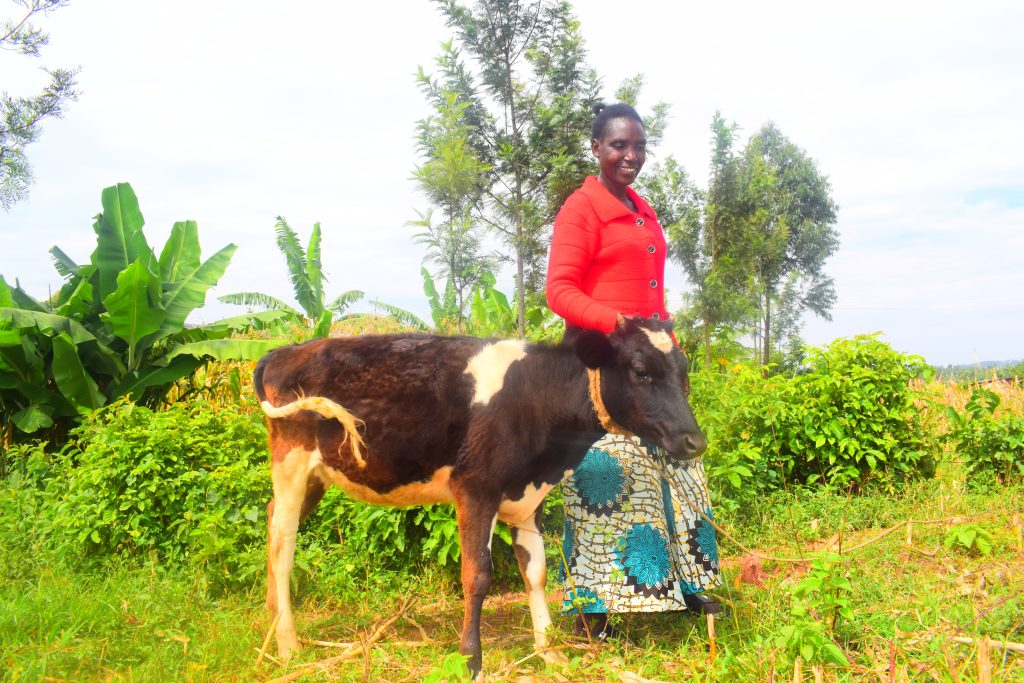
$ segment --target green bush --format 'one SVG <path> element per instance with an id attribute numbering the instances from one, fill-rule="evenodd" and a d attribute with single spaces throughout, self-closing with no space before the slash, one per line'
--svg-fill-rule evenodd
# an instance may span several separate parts
<path id="1" fill-rule="evenodd" d="M 158 412 L 124 401 L 90 415 L 72 434 L 72 441 L 56 455 L 55 475 L 49 480 L 48 495 L 54 511 L 50 536 L 56 547 L 78 554 L 103 556 L 154 555 L 164 563 L 198 562 L 207 565 L 230 584 L 245 579 L 257 569 L 246 550 L 265 541 L 265 506 L 270 497 L 270 483 L 266 471 L 266 432 L 261 417 L 226 409 L 200 399 Z"/>
<path id="2" fill-rule="evenodd" d="M 837 340 L 823 349 L 809 349 L 805 371 L 792 377 L 781 375 L 765 377 L 760 368 L 734 364 L 726 373 L 696 372 L 692 377 L 692 402 L 710 443 L 706 457 L 710 480 L 735 504 L 790 485 L 823 485 L 857 492 L 870 484 L 893 488 L 905 481 L 934 474 L 935 462 L 914 403 L 917 398 L 909 383 L 927 369 L 921 358 L 898 353 L 872 335 Z"/>
<path id="3" fill-rule="evenodd" d="M 943 438 L 954 450 L 957 458 L 961 460 L 966 471 L 969 485 L 980 486 L 993 478 L 1005 484 L 1013 480 L 1024 481 L 1024 417 L 1010 413 L 995 415 L 1002 399 L 989 389 L 979 388 L 973 392 L 962 414 L 947 407 L 950 428 Z"/>

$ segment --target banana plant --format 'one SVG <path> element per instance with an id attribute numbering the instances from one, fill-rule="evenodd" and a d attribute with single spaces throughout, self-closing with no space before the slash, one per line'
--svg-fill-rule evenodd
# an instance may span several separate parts
<path id="1" fill-rule="evenodd" d="M 196 221 L 176 222 L 158 258 L 143 234 L 144 220 L 131 185 L 123 183 L 104 189 L 101 196 L 103 211 L 95 218 L 96 247 L 87 263 L 79 264 L 56 246 L 51 249 L 53 264 L 65 282 L 54 298 L 40 302 L 23 290 L 17 280 L 12 287 L 0 275 L 0 427 L 6 435 L 31 434 L 53 427 L 58 437 L 82 415 L 124 395 L 146 405 L 158 404 L 175 381 L 187 376 L 212 359 L 254 360 L 285 342 L 229 338 L 237 331 L 270 326 L 287 316 L 283 311 L 270 311 L 231 318 L 206 325 L 185 327 L 188 314 L 204 304 L 207 291 L 220 280 L 237 246 L 230 244 L 202 261 Z"/>
<path id="2" fill-rule="evenodd" d="M 307 249 L 303 249 L 295 232 L 283 217 L 277 216 L 275 232 L 277 246 L 285 258 L 295 298 L 303 312 L 297 310 L 278 298 L 261 292 L 241 292 L 224 295 L 218 298 L 221 302 L 246 306 L 260 310 L 282 311 L 293 320 L 303 320 L 312 327 L 315 336 L 323 337 L 329 334 L 334 314 L 343 315 L 349 306 L 363 297 L 364 293 L 358 290 L 346 291 L 329 303 L 325 303 L 324 286 L 326 280 L 321 261 L 321 227 L 319 222 L 314 224 Z"/>

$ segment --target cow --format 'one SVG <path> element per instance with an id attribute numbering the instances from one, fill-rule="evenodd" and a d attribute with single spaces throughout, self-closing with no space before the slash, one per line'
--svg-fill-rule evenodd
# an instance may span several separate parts
<path id="1" fill-rule="evenodd" d="M 328 485 L 338 485 L 358 501 L 399 506 L 447 503 L 455 505 L 459 530 L 464 610 L 460 649 L 475 676 L 481 669 L 480 614 L 492 578 L 491 539 L 498 520 L 511 526 L 515 553 L 527 593 L 537 651 L 548 658 L 546 632 L 551 624 L 545 593 L 546 565 L 539 525 L 542 498 L 581 463 L 588 449 L 604 432 L 632 433 L 644 437 L 678 458 L 697 458 L 707 446 L 684 393 L 688 380 L 686 360 L 670 336 L 670 322 L 621 317 L 614 332 L 578 331 L 559 345 L 532 345 L 519 341 L 409 334 L 328 338 L 276 349 L 263 358 L 254 371 L 254 385 L 267 417 L 274 497 L 269 506 L 267 609 L 275 616 L 279 654 L 286 659 L 299 647 L 290 602 L 289 583 L 299 522 L 318 504 Z"/>

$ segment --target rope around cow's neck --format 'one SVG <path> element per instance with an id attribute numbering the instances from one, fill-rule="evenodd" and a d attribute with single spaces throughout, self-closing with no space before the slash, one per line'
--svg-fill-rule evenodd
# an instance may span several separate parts
<path id="1" fill-rule="evenodd" d="M 634 434 L 616 423 L 609 414 L 601 396 L 601 385 L 600 368 L 592 369 L 588 368 L 587 370 L 589 381 L 589 395 L 595 411 L 602 427 L 605 431 L 614 434 L 631 436 Z"/>

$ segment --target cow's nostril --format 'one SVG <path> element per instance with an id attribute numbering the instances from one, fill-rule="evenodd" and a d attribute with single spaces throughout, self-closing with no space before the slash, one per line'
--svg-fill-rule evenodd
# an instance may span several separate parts
<path id="1" fill-rule="evenodd" d="M 705 451 L 707 446 L 707 441 L 703 434 L 698 433 L 696 434 L 688 434 L 684 439 L 684 450 L 687 457 L 692 458 L 700 457 Z"/>

